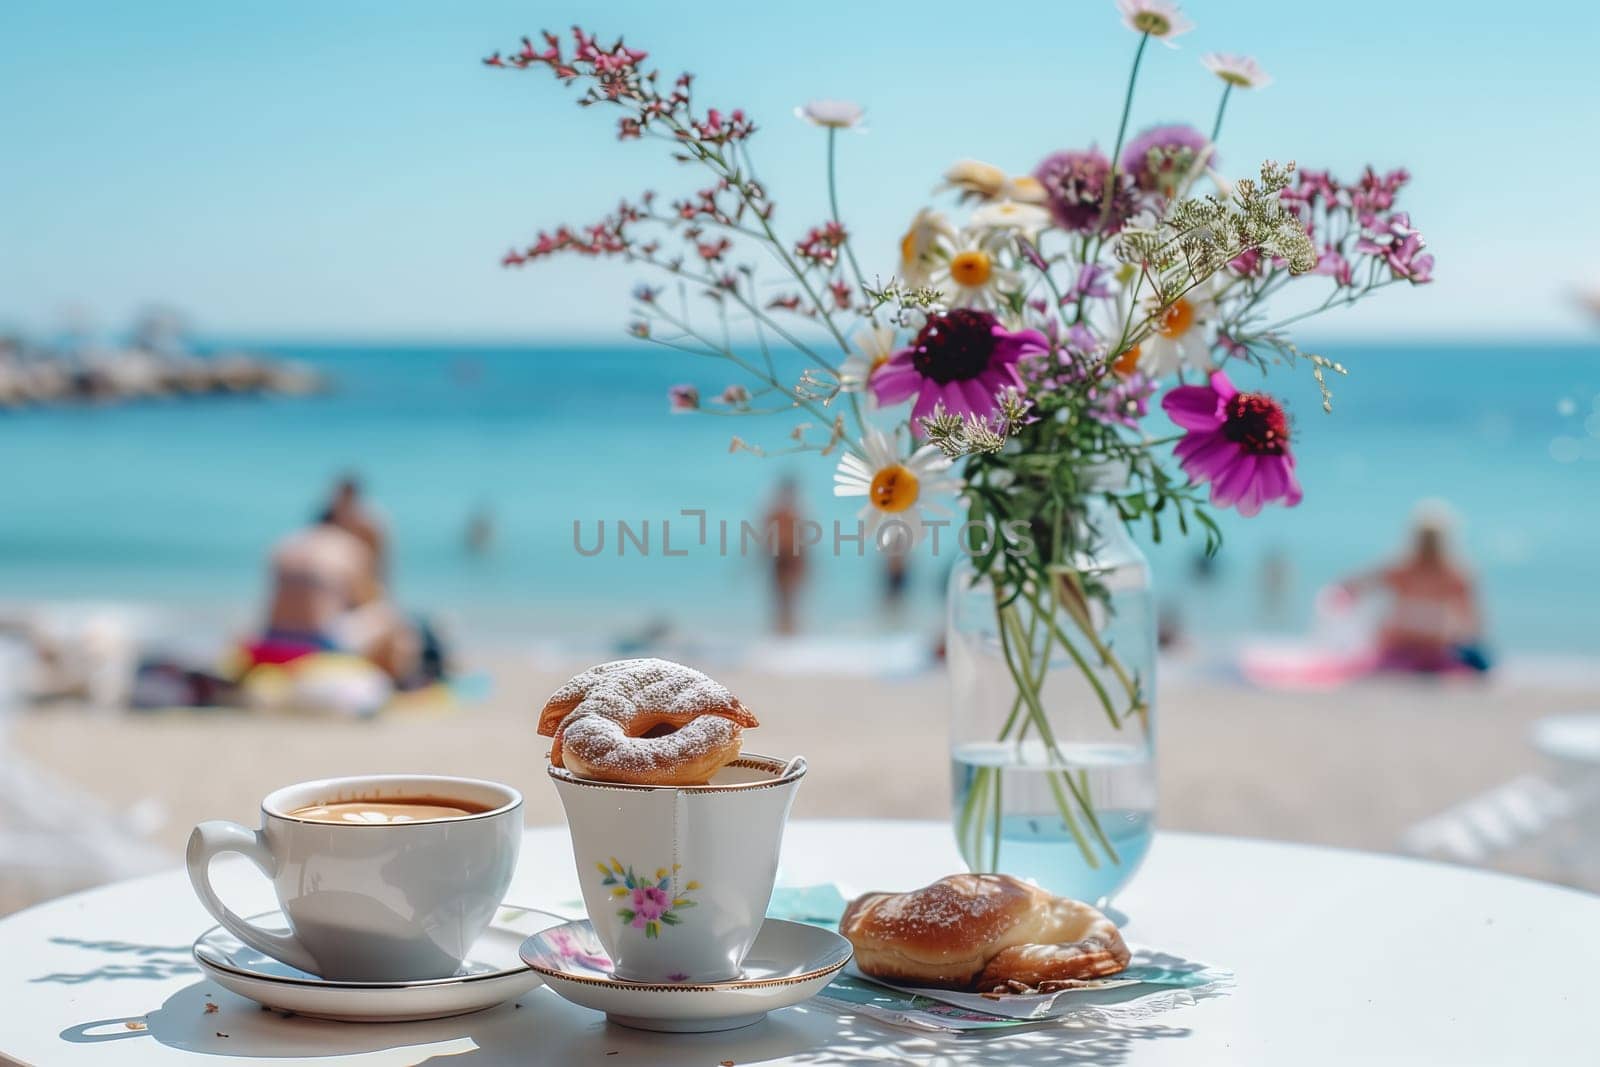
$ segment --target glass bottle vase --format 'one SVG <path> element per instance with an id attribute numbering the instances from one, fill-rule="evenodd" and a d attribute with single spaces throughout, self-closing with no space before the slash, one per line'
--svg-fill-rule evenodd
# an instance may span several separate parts
<path id="1" fill-rule="evenodd" d="M 1071 549 L 1059 564 L 1027 567 L 1028 580 L 1017 582 L 1015 569 L 980 573 L 965 559 L 952 572 L 948 597 L 947 643 L 952 703 L 951 760 L 954 828 L 959 848 L 971 870 L 1003 872 L 1035 882 L 1061 896 L 1106 903 L 1132 878 L 1148 849 L 1154 828 L 1157 792 L 1154 735 L 1156 618 L 1149 564 L 1105 499 L 1086 501 L 1072 521 Z"/>

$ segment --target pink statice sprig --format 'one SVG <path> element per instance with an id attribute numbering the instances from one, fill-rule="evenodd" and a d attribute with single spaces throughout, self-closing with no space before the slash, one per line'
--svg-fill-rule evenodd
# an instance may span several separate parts
<path id="1" fill-rule="evenodd" d="M 659 90 L 659 71 L 641 69 L 648 52 L 628 48 L 620 37 L 610 46 L 601 46 L 595 36 L 574 25 L 572 51 L 565 54 L 560 37 L 548 31 L 540 33 L 545 47 L 537 48 L 530 38 L 524 37 L 520 49 L 505 56 L 496 51 L 482 62 L 492 68 L 527 70 L 543 66 L 564 84 L 587 83 L 578 101 L 580 105 L 613 104 L 622 106 L 628 112 L 618 120 L 618 139 L 635 139 L 658 133 L 684 143 L 727 145 L 746 140 L 756 128 L 742 109 L 723 110 L 712 107 L 697 115 L 692 108 L 691 91 L 693 74 L 680 73 L 666 92 Z"/>

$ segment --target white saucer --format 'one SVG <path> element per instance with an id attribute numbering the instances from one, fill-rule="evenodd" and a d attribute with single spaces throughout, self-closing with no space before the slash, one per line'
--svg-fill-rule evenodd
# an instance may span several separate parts
<path id="1" fill-rule="evenodd" d="M 805 924 L 767 918 L 744 963 L 743 978 L 714 984 L 642 984 L 616 979 L 610 974 L 612 964 L 588 920 L 569 922 L 533 935 L 521 947 L 521 957 L 555 993 L 574 1003 L 606 1013 L 611 1021 L 638 1029 L 669 1032 L 706 1032 L 732 1029 L 757 1023 L 770 1011 L 805 1001 L 826 986 L 853 955 L 850 943 L 832 931 Z"/>
<path id="2" fill-rule="evenodd" d="M 195 941 L 192 954 L 206 974 L 228 990 L 273 1009 L 317 1018 L 352 1022 L 411 1021 L 448 1017 L 483 1010 L 521 995 L 539 984 L 541 978 L 518 957 L 519 946 L 529 935 L 564 922 L 561 917 L 541 911 L 506 906 L 500 909 L 489 929 L 477 940 L 461 969 L 453 976 L 439 979 L 396 982 L 331 981 L 303 972 L 252 949 L 216 926 Z M 250 917 L 251 924 L 281 929 L 288 925 L 280 912 L 273 911 Z"/>

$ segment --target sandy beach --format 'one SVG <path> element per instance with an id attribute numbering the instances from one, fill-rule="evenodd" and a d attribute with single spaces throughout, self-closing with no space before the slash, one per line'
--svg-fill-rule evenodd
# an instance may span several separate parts
<path id="1" fill-rule="evenodd" d="M 1600 687 L 1580 678 L 1561 684 L 1500 679 L 1483 684 L 1376 681 L 1325 693 L 1269 693 L 1230 683 L 1178 677 L 1165 683 L 1158 707 L 1162 827 L 1393 851 L 1407 826 L 1521 774 L 1555 772 L 1527 743 L 1529 724 L 1543 715 L 1600 706 Z M 226 711 L 110 713 L 72 706 L 26 712 L 14 723 L 9 744 L 16 756 L 102 800 L 112 811 L 153 799 L 164 817 L 149 839 L 176 863 L 191 825 L 204 818 L 228 818 L 254 825 L 259 797 L 287 782 L 329 775 L 384 771 L 457 773 L 501 779 L 525 791 L 529 825 L 560 823 L 561 810 L 544 774 L 547 741 L 534 733 L 534 710 L 571 671 L 526 656 L 502 655 L 473 665 L 492 674 L 494 689 L 486 701 L 445 712 L 391 714 L 371 722 Z M 746 738 L 750 751 L 807 755 L 812 769 L 796 803 L 795 817 L 947 818 L 946 687 L 938 670 L 900 682 L 851 677 L 789 677 L 731 671 L 718 673 L 760 714 L 764 725 Z M 1496 856 L 1495 867 L 1536 877 L 1573 879 L 1543 848 L 1519 848 Z M 13 885 L 0 900 L 0 910 L 26 905 L 39 891 Z"/>

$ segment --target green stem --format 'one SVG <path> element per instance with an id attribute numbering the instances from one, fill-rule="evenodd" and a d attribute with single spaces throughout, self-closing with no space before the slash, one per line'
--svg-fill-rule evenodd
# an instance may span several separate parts
<path id="1" fill-rule="evenodd" d="M 1092 869 L 1098 869 L 1098 861 L 1094 856 L 1092 847 L 1074 818 L 1070 816 L 1070 803 L 1063 793 L 1055 775 L 1049 775 L 1047 780 L 1058 807 L 1066 817 L 1064 822 L 1080 850 Z M 1113 863 L 1118 862 L 1115 852 L 1107 845 L 1107 851 Z M 1080 796 L 1078 800 L 1080 807 L 1086 806 L 1086 800 Z"/>
<path id="2" fill-rule="evenodd" d="M 1113 700 L 1091 665 L 1068 636 L 1063 632 L 1053 618 L 1048 618 L 1046 624 L 1059 645 L 1067 652 L 1095 692 L 1112 726 L 1121 729 L 1121 724 Z M 1024 590 L 1022 594 L 1035 612 L 1043 613 L 1047 610 L 1038 600 L 1037 595 Z"/>
<path id="3" fill-rule="evenodd" d="M 1141 60 L 1150 38 L 1150 34 L 1144 33 L 1141 37 L 1135 56 L 1125 92 L 1125 98 L 1114 149 L 1110 159 L 1107 185 L 1104 191 L 1101 218 L 1102 226 L 1109 217 L 1114 198 L 1113 194 L 1115 189 L 1120 165 L 1120 155 L 1131 113 L 1131 106 L 1138 72 Z"/>
<path id="4" fill-rule="evenodd" d="M 1023 694 L 1035 727 L 1052 758 L 1063 765 L 1063 775 L 1078 801 L 1083 814 L 1113 862 L 1119 862 L 1115 850 L 1104 833 L 1087 797 L 1081 794 L 1065 769 L 1066 759 L 1057 742 L 1036 689 L 1028 686 L 1031 674 L 1025 658 L 1023 668 L 1019 670 L 1007 632 L 1008 625 L 1017 632 L 1011 639 L 1021 635 L 1021 623 L 1017 621 L 1014 607 L 999 608 L 1000 634 L 1002 649 L 1014 680 Z M 1084 858 L 1091 867 L 1098 868 L 1098 861 L 1091 851 L 1084 851 Z M 1071 820 L 1070 806 L 1062 805 L 1060 809 L 1065 819 Z M 1048 622 L 1051 628 L 1055 629 L 1053 622 Z"/>
<path id="5" fill-rule="evenodd" d="M 1233 87 L 1232 83 L 1225 83 L 1225 87 L 1219 104 L 1209 142 L 1214 146 L 1218 139 L 1226 107 Z"/>
<path id="6" fill-rule="evenodd" d="M 1136 683 L 1127 673 L 1120 661 L 1100 637 L 1089 620 L 1075 619 L 1081 631 L 1096 653 L 1102 664 L 1113 672 L 1129 698 L 1132 712 L 1142 714 L 1143 708 Z M 1061 578 L 1073 582 L 1075 595 L 1086 604 L 1087 596 L 1076 573 L 1071 571 L 1061 571 Z M 1061 608 L 1059 587 L 1052 585 L 1052 599 L 1058 614 Z"/>
<path id="7" fill-rule="evenodd" d="M 993 871 L 998 871 L 999 865 L 999 854 L 1002 830 L 1003 799 L 1002 794 L 1002 775 L 997 771 L 993 778 L 994 786 L 994 811 L 988 870 Z"/>
<path id="8" fill-rule="evenodd" d="M 1120 155 L 1131 111 L 1133 95 L 1142 56 L 1149 41 L 1149 33 L 1144 33 L 1141 37 L 1135 56 L 1126 88 L 1124 102 L 1114 149 L 1109 161 L 1106 184 L 1103 194 L 1100 222 L 1093 239 L 1093 250 L 1082 261 L 1088 263 L 1096 263 L 1104 243 L 1106 226 L 1114 201 L 1114 194 L 1120 175 Z M 1085 316 L 1087 301 L 1080 301 L 1073 321 L 1080 324 Z"/>
<path id="9" fill-rule="evenodd" d="M 838 204 L 836 174 L 836 139 L 838 132 L 837 127 L 830 126 L 827 130 L 827 170 L 829 203 L 834 223 L 843 228 Z M 859 287 L 865 288 L 864 277 L 855 256 L 852 245 L 847 238 L 844 245 L 846 255 Z"/>

